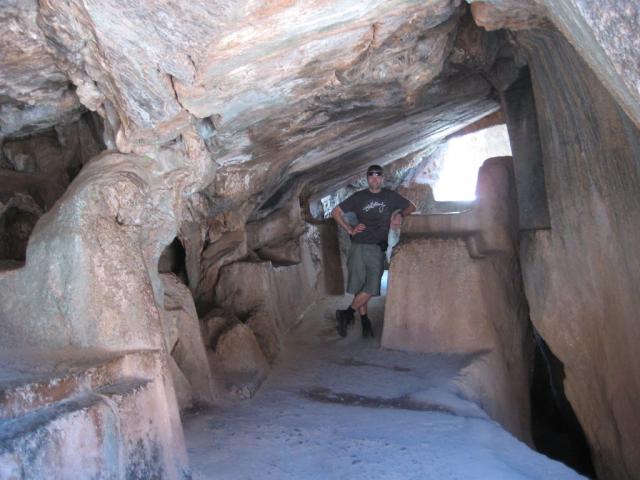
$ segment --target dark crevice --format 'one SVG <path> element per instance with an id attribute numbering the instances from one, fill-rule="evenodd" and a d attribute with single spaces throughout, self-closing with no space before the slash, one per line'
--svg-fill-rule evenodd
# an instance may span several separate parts
<path id="1" fill-rule="evenodd" d="M 173 273 L 186 285 L 188 285 L 188 277 L 186 267 L 186 251 L 181 241 L 176 236 L 171 244 L 167 246 L 161 255 L 158 264 L 158 273 Z"/>
<path id="2" fill-rule="evenodd" d="M 0 214 L 0 260 L 12 260 L 22 262 L 26 261 L 26 253 L 28 241 L 32 231 L 39 217 L 39 215 L 15 207 L 11 207 L 2 214 Z"/>
<path id="3" fill-rule="evenodd" d="M 318 387 L 302 392 L 303 396 L 311 400 L 323 403 L 341 404 L 347 406 L 351 406 L 371 408 L 388 408 L 408 410 L 413 411 L 436 412 L 452 415 L 456 413 L 448 406 L 432 403 L 418 402 L 407 396 L 393 398 L 371 397 L 357 394 L 341 392 L 334 392 L 326 388 Z"/>
<path id="4" fill-rule="evenodd" d="M 531 389 L 531 403 L 532 435 L 535 446 L 539 452 L 564 463 L 578 472 L 591 478 L 595 478 L 595 472 L 591 457 L 591 453 L 583 430 L 564 392 L 564 365 L 552 352 L 542 337 L 534 330 L 535 346 L 534 368 Z"/>

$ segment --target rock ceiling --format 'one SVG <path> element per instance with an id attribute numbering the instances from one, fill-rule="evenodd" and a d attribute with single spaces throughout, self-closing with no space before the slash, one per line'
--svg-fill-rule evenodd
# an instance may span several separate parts
<path id="1" fill-rule="evenodd" d="M 551 0 L 524 2 L 517 0 L 473 1 L 470 7 L 460 0 L 397 0 L 354 2 L 344 0 L 274 1 L 196 1 L 187 3 L 167 0 L 123 1 L 0 0 L 0 24 L 6 37 L 0 47 L 0 139 L 20 138 L 74 121 L 87 109 L 101 116 L 106 148 L 161 159 L 168 149 L 185 157 L 182 166 L 199 179 L 193 189 L 204 192 L 210 205 L 238 205 L 250 199 L 252 204 L 278 206 L 278 200 L 304 191 L 306 198 L 346 184 L 368 163 L 401 162 L 394 171 L 398 180 L 412 172 L 444 136 L 497 109 L 494 88 L 513 80 L 514 62 L 504 31 L 484 31 L 505 28 L 513 30 L 543 25 L 550 17 L 578 45 L 592 31 L 586 59 L 596 66 L 603 64 L 603 50 L 611 60 L 598 70 L 632 118 L 640 118 L 634 102 L 634 75 L 619 75 L 634 65 L 628 51 L 614 48 L 618 39 L 629 35 L 603 33 L 613 13 L 596 20 L 594 10 L 573 6 L 581 15 L 574 22 L 592 28 L 571 28 L 566 11 Z"/>
<path id="2" fill-rule="evenodd" d="M 499 54 L 500 35 L 482 31 L 471 21 L 466 4 L 449 0 L 411 1 L 403 0 L 360 2 L 343 1 L 195 2 L 150 1 L 2 1 L 0 23 L 10 40 L 2 42 L 0 81 L 0 135 L 5 138 L 18 137 L 77 118 L 84 109 L 95 111 L 104 119 L 106 147 L 157 158 L 159 150 L 188 139 L 207 157 L 218 174 L 206 190 L 216 198 L 257 196 L 258 205 L 284 186 L 307 187 L 316 192 L 347 181 L 369 161 L 385 163 L 404 158 L 412 166 L 439 138 L 498 108 L 485 74 Z"/>

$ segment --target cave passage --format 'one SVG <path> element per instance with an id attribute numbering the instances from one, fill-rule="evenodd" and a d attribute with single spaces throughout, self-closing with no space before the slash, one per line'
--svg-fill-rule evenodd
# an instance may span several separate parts
<path id="1" fill-rule="evenodd" d="M 569 0 L 400 0 L 93 2 L 82 0 L 0 1 L 0 312 L 0 480 L 66 478 L 183 480 L 187 478 L 594 478 L 620 480 L 640 479 L 640 329 L 638 325 L 640 270 L 640 56 L 640 2 Z M 362 338 L 359 315 L 347 332 L 336 330 L 336 310 L 346 308 L 348 234 L 331 219 L 332 209 L 368 185 L 366 173 L 371 164 L 383 167 L 385 185 L 417 205 L 390 233 L 382 295 L 371 302 L 374 338 Z M 366 207 L 385 209 L 372 198 Z"/>
<path id="2" fill-rule="evenodd" d="M 472 355 L 431 355 L 379 349 L 379 338 L 363 341 L 355 326 L 344 340 L 336 336 L 334 310 L 343 306 L 348 297 L 332 296 L 313 304 L 290 334 L 269 378 L 251 401 L 220 409 L 192 411 L 183 417 L 186 440 L 193 471 L 205 478 L 274 478 L 283 479 L 348 477 L 355 479 L 388 478 L 499 478 L 577 479 L 582 478 L 566 467 L 535 452 L 499 427 L 476 403 L 466 400 L 456 385 L 456 378 L 474 361 L 482 357 L 482 352 Z M 376 332 L 380 332 L 384 309 L 384 297 L 372 300 L 370 310 Z"/>

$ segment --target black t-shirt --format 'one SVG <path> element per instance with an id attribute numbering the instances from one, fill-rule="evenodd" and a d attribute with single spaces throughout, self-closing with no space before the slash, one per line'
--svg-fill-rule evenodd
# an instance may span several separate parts
<path id="1" fill-rule="evenodd" d="M 354 243 L 375 244 L 379 244 L 387 241 L 390 225 L 390 220 L 393 212 L 404 209 L 410 205 L 410 201 L 394 191 L 383 188 L 379 193 L 373 193 L 368 189 L 357 192 L 338 205 L 345 212 L 352 212 L 356 214 L 358 221 L 366 226 L 365 230 L 353 236 L 352 240 Z"/>

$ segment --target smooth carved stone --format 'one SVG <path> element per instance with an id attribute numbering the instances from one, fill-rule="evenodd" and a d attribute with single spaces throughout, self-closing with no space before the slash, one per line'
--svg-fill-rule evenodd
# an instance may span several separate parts
<path id="1" fill-rule="evenodd" d="M 157 272 L 157 264 L 163 248 L 175 236 L 177 213 L 180 209 L 180 195 L 167 197 L 165 193 L 169 187 L 180 191 L 190 183 L 188 172 L 175 169 L 173 175 L 166 174 L 172 163 L 180 165 L 183 158 L 178 151 L 170 150 L 160 166 L 149 158 L 111 154 L 94 159 L 83 169 L 62 198 L 38 222 L 29 240 L 26 266 L 21 270 L 0 275 L 0 318 L 5 328 L 1 341 L 13 345 L 44 345 L 61 348 L 70 344 L 111 349 L 160 348 L 164 342 L 158 307 L 163 304 L 162 289 Z M 30 301 L 26 305 L 12 294 L 21 290 Z"/>
<path id="2" fill-rule="evenodd" d="M 640 15 L 640 4 L 632 0 L 621 2 L 614 0 L 599 1 L 581 0 L 467 0 L 471 5 L 472 14 L 477 24 L 489 30 L 504 28 L 512 30 L 522 30 L 545 26 L 545 18 L 552 22 L 555 26 L 575 48 L 605 86 L 614 96 L 636 126 L 640 128 L 640 61 L 636 53 L 640 48 L 640 40 L 636 34 L 637 20 Z"/>
<path id="3" fill-rule="evenodd" d="M 551 227 L 548 231 L 528 232 L 523 238 L 521 253 L 525 286 L 533 324 L 563 365 L 565 391 L 589 442 L 598 478 L 633 479 L 640 475 L 640 414 L 636 405 L 640 394 L 640 361 L 637 348 L 640 338 L 637 320 L 640 304 L 636 286 L 640 284 L 640 259 L 636 242 L 640 236 L 640 181 L 638 169 L 640 131 L 570 44 L 557 31 L 520 32 L 518 42 L 527 49 L 542 149 Z"/>
<path id="4" fill-rule="evenodd" d="M 588 0 L 538 0 L 545 4 L 549 12 L 549 17 L 586 62 L 635 124 L 636 128 L 640 128 L 640 60 L 637 53 L 640 49 L 640 37 L 636 34 L 640 9 L 640 4 L 633 0 L 618 1 L 614 0 L 601 0 L 596 2 Z"/>
<path id="5" fill-rule="evenodd" d="M 479 170 L 476 191 L 477 200 L 463 213 L 454 213 L 410 216 L 403 222 L 402 233 L 403 237 L 447 237 L 458 236 L 466 239 L 470 255 L 480 257 L 497 253 L 512 255 L 516 252 L 517 215 L 512 162 L 511 157 L 495 157 L 485 161 Z"/>
<path id="6" fill-rule="evenodd" d="M 397 247 L 391 263 L 389 274 L 391 279 L 386 302 L 382 346 L 386 348 L 433 353 L 470 354 L 476 359 L 462 374 L 458 384 L 465 396 L 479 402 L 491 417 L 520 439 L 530 443 L 529 381 L 529 362 L 532 347 L 520 274 L 514 258 L 504 255 L 495 256 L 484 259 L 473 259 L 469 255 L 465 241 L 459 238 L 430 238 L 409 241 Z"/>

